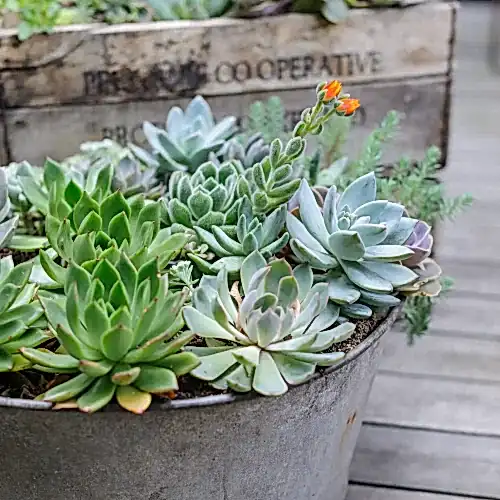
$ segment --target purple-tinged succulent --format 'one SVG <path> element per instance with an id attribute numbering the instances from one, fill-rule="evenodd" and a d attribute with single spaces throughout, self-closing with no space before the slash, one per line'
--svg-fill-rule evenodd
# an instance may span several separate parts
<path id="1" fill-rule="evenodd" d="M 426 223 L 422 221 L 418 221 L 414 228 L 413 232 L 405 243 L 405 246 L 409 248 L 413 251 L 413 255 L 402 263 L 407 267 L 413 268 L 422 263 L 431 253 L 434 241 L 431 232 L 431 227 Z"/>

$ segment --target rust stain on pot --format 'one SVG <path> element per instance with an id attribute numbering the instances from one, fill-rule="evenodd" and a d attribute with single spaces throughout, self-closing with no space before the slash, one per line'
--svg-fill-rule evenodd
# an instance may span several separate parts
<path id="1" fill-rule="evenodd" d="M 357 417 L 357 411 L 354 411 L 348 418 L 346 424 L 346 425 L 342 434 L 340 446 L 341 450 L 342 449 L 344 441 L 347 436 L 349 431 L 355 422 Z"/>

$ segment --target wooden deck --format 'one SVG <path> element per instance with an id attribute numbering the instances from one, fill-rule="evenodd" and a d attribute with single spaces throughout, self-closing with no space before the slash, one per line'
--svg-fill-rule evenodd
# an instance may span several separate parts
<path id="1" fill-rule="evenodd" d="M 445 272 L 456 279 L 455 291 L 438 308 L 431 333 L 410 349 L 403 334 L 394 333 L 386 339 L 386 349 L 381 368 L 375 381 L 366 417 L 351 470 L 352 485 L 347 500 L 487 500 L 500 499 L 500 322 L 497 318 L 500 311 L 500 234 L 500 75 L 488 66 L 487 51 L 492 4 L 464 2 L 459 17 L 456 82 L 454 92 L 450 162 L 444 177 L 450 193 L 470 192 L 476 199 L 473 209 L 442 229 L 438 256 Z M 497 5 L 498 21 L 500 31 L 500 5 Z"/>

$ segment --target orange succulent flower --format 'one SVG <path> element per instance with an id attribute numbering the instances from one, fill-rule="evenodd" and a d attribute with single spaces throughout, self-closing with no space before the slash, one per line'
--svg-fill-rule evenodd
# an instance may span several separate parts
<path id="1" fill-rule="evenodd" d="M 340 81 L 336 80 L 334 80 L 329 82 L 324 86 L 322 90 L 325 91 L 325 95 L 323 99 L 323 102 L 327 103 L 336 98 L 340 93 L 342 89 L 342 85 Z"/>
<path id="2" fill-rule="evenodd" d="M 343 98 L 345 99 L 341 99 L 339 106 L 336 109 L 337 112 L 342 114 L 345 116 L 349 116 L 353 114 L 360 106 L 360 101 L 357 99 L 347 98 Z"/>

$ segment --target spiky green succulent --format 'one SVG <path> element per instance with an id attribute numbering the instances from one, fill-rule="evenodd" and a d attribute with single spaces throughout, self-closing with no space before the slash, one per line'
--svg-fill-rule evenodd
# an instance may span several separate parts
<path id="1" fill-rule="evenodd" d="M 289 235 L 284 229 L 287 211 L 286 205 L 282 205 L 263 219 L 256 217 L 249 217 L 245 214 L 240 214 L 234 236 L 222 227 L 214 226 L 208 231 L 200 227 L 195 227 L 196 232 L 201 240 L 210 248 L 219 259 L 212 263 L 207 262 L 198 256 L 188 253 L 189 256 L 202 272 L 215 275 L 222 267 L 232 274 L 240 271 L 246 256 L 258 251 L 267 259 L 281 251 L 288 243 Z"/>
<path id="2" fill-rule="evenodd" d="M 167 275 L 161 276 L 158 258 L 151 259 L 137 269 L 125 253 L 120 251 L 118 259 L 114 264 L 107 259 L 100 260 L 91 273 L 72 261 L 64 283 L 65 297 L 64 302 L 42 293 L 40 299 L 51 328 L 63 350 L 56 353 L 41 349 L 21 348 L 22 355 L 47 371 L 79 374 L 68 381 L 54 387 L 41 396 L 43 400 L 58 403 L 76 399 L 76 407 L 85 412 L 94 412 L 106 406 L 115 395 L 121 407 L 140 414 L 149 407 L 153 394 L 163 394 L 178 389 L 177 376 L 187 373 L 200 363 L 193 353 L 178 351 L 194 337 L 191 332 L 178 333 L 184 325 L 181 308 L 187 296 L 187 291 L 169 293 Z"/>
<path id="3" fill-rule="evenodd" d="M 35 296 L 36 288 L 34 284 L 28 283 L 33 264 L 29 262 L 23 263 L 15 267 L 11 256 L 0 259 L 0 372 L 21 370 L 30 367 L 30 363 L 19 353 L 21 347 L 35 347 L 51 337 L 46 332 L 47 324 L 40 304 Z"/>
<path id="4" fill-rule="evenodd" d="M 302 181 L 297 197 L 300 219 L 289 213 L 287 217 L 287 228 L 291 237 L 290 246 L 298 261 L 310 264 L 313 268 L 327 272 L 330 299 L 341 306 L 343 315 L 358 318 L 371 317 L 373 308 L 381 308 L 395 306 L 401 301 L 395 296 L 398 290 L 416 281 L 417 274 L 400 263 L 413 255 L 413 251 L 404 245 L 411 234 L 417 221 L 404 216 L 404 206 L 384 200 L 376 200 L 376 178 L 373 172 L 356 180 L 339 196 L 334 186 L 329 189 L 321 210 L 307 181 Z"/>
<path id="5" fill-rule="evenodd" d="M 233 0 L 147 0 L 147 3 L 152 7 L 155 17 L 160 20 L 199 20 L 222 16 L 227 11 Z"/>
<path id="6" fill-rule="evenodd" d="M 108 193 L 111 180 L 111 168 L 107 167 L 101 170 L 96 189 L 91 193 L 82 190 L 72 181 L 65 187 L 54 187 L 51 193 L 51 213 L 46 216 L 46 233 L 52 247 L 64 263 L 74 262 L 90 271 L 105 257 L 115 264 L 121 252 L 126 254 L 137 269 L 153 258 L 158 258 L 160 269 L 163 270 L 173 257 L 181 251 L 188 238 L 184 233 L 172 234 L 170 228 L 160 229 L 162 201 L 146 203 L 142 196 L 126 200 L 120 191 Z M 46 252 L 40 251 L 40 261 L 45 271 L 51 279 L 61 284 L 65 283 L 67 269 L 50 258 Z"/>
<path id="7" fill-rule="evenodd" d="M 227 117 L 216 123 L 210 105 L 200 96 L 196 96 L 187 106 L 185 111 L 178 107 L 172 107 L 168 114 L 165 129 L 160 128 L 149 122 L 144 123 L 143 130 L 152 152 L 151 154 L 135 145 L 128 145 L 138 159 L 148 166 L 157 167 L 160 176 L 167 176 L 176 171 L 188 172 L 192 174 L 203 164 L 209 160 L 210 153 L 217 153 L 223 146 L 225 142 L 235 134 L 237 130 L 235 117 Z"/>
<path id="8" fill-rule="evenodd" d="M 239 176 L 238 166 L 231 162 L 227 162 L 220 165 L 211 162 L 207 162 L 199 167 L 191 177 L 188 173 L 178 172 L 173 173 L 169 181 L 169 187 L 166 197 L 168 216 L 168 222 L 188 228 L 201 227 L 209 230 L 212 226 L 235 226 L 244 204 L 246 205 L 246 210 L 251 210 L 248 199 L 236 198 L 236 188 Z"/>
<path id="9" fill-rule="evenodd" d="M 275 396 L 285 393 L 290 385 L 302 384 L 313 375 L 317 366 L 331 366 L 343 358 L 343 352 L 327 352 L 334 343 L 346 339 L 354 330 L 354 325 L 349 323 L 335 326 L 339 313 L 339 307 L 328 301 L 328 286 L 322 282 L 313 286 L 313 275 L 309 266 L 302 265 L 293 269 L 285 260 L 275 260 L 269 266 L 257 251 L 246 259 L 241 271 L 242 288 L 244 297 L 241 301 L 237 284 L 229 291 L 226 272 L 223 268 L 217 277 L 204 276 L 199 287 L 193 294 L 193 305 L 184 308 L 184 318 L 190 330 L 206 340 L 207 347 L 187 347 L 201 358 L 201 364 L 190 373 L 220 389 L 230 388 L 238 392 L 247 392 L 253 389 L 262 395 Z"/>

